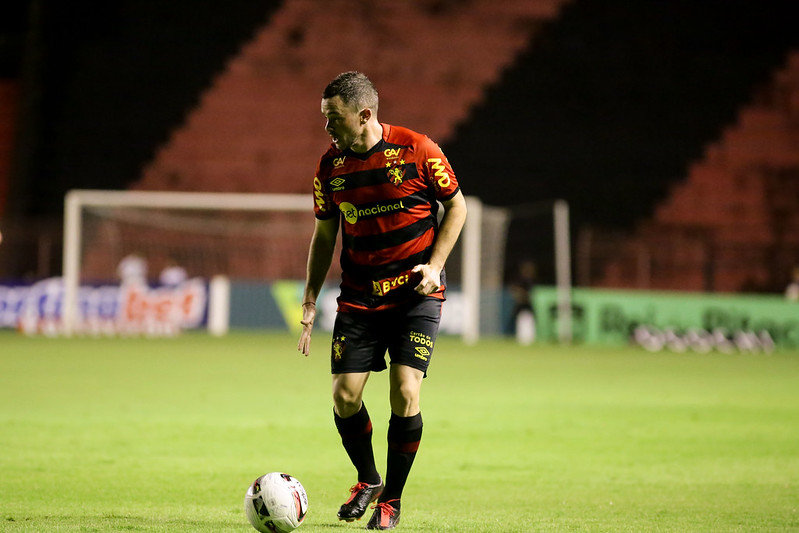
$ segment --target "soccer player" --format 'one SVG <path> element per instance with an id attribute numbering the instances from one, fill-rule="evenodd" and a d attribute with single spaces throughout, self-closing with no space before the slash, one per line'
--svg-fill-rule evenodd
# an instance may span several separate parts
<path id="1" fill-rule="evenodd" d="M 445 287 L 444 264 L 459 235 L 466 217 L 466 204 L 453 171 L 439 147 L 427 137 L 408 129 L 378 122 L 378 93 L 370 80 L 360 72 L 345 72 L 336 77 L 325 89 L 320 107 L 333 143 L 319 161 L 313 184 L 315 227 L 309 250 L 299 351 L 308 356 L 318 296 L 330 266 L 339 230 L 342 236 L 340 293 L 332 340 L 331 361 L 334 420 L 343 445 L 357 472 L 357 482 L 350 490 L 350 498 L 339 508 L 338 519 L 349 521 L 362 518 L 369 503 L 377 501 L 366 529 L 383 530 L 394 528 L 399 521 L 401 496 L 421 439 L 420 388 L 432 356 L 438 329 Z M 386 352 L 391 363 L 389 372 L 391 413 L 387 435 L 388 445 L 385 479 L 380 476 L 375 464 L 372 445 L 372 422 L 361 397 L 371 372 L 386 370 Z M 445 210 L 439 226 L 437 201 Z"/>

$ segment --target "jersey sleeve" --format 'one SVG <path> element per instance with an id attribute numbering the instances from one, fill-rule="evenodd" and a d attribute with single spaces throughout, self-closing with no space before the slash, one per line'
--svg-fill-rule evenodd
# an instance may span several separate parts
<path id="1" fill-rule="evenodd" d="M 420 147 L 424 158 L 423 163 L 424 175 L 430 186 L 435 192 L 437 199 L 443 201 L 450 199 L 459 191 L 459 184 L 449 162 L 440 147 L 433 141 L 425 136 L 424 141 Z"/>
<path id="2" fill-rule="evenodd" d="M 335 205 L 327 191 L 324 182 L 324 170 L 321 160 L 313 180 L 314 214 L 317 219 L 329 219 L 339 215 L 337 206 Z"/>

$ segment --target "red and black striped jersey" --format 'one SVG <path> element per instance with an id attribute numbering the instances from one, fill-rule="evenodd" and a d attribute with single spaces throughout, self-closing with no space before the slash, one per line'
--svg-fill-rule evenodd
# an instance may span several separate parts
<path id="1" fill-rule="evenodd" d="M 422 277 L 411 272 L 412 267 L 429 261 L 438 229 L 438 200 L 445 201 L 453 197 L 459 190 L 457 179 L 439 146 L 426 136 L 405 128 L 383 124 L 382 140 L 366 153 L 361 154 L 348 150 L 340 151 L 333 145 L 320 159 L 314 180 L 315 216 L 320 219 L 340 217 L 342 240 L 341 264 L 342 270 L 341 294 L 338 299 L 339 311 L 369 311 L 390 308 L 419 297 L 413 290 Z M 443 300 L 444 275 L 442 270 L 442 289 L 433 295 Z"/>

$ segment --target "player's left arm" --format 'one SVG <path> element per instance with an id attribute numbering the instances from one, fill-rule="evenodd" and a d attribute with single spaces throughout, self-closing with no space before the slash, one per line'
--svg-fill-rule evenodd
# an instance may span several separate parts
<path id="1" fill-rule="evenodd" d="M 441 202 L 444 208 L 444 212 L 437 237 L 433 247 L 431 258 L 427 263 L 415 266 L 413 271 L 422 274 L 422 280 L 415 288 L 416 292 L 423 295 L 429 295 L 439 290 L 441 284 L 440 275 L 442 269 L 459 236 L 466 219 L 467 211 L 465 199 L 462 193 L 459 189 L 454 196 Z"/>

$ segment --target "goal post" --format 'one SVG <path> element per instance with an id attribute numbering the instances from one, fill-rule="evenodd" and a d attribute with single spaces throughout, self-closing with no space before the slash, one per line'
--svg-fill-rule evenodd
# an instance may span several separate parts
<path id="1" fill-rule="evenodd" d="M 563 343 L 571 343 L 573 334 L 572 307 L 572 265 L 569 203 L 565 200 L 558 199 L 523 203 L 507 207 L 507 259 L 508 264 L 507 277 L 508 286 L 517 288 L 512 294 L 518 294 L 518 288 L 533 286 L 554 286 L 556 298 L 554 306 L 545 309 L 537 308 L 533 312 L 543 320 L 544 314 L 550 315 L 543 323 L 555 325 L 552 331 L 541 330 L 533 335 Z"/>
<path id="2" fill-rule="evenodd" d="M 461 259 L 462 285 L 465 307 L 464 327 L 462 335 L 463 341 L 468 344 L 473 344 L 477 342 L 480 336 L 481 286 L 482 225 L 483 213 L 483 204 L 479 199 L 469 196 L 466 200 L 468 213 L 461 237 L 463 253 Z"/>
<path id="3" fill-rule="evenodd" d="M 556 200 L 553 205 L 554 244 L 555 248 L 555 274 L 557 295 L 558 337 L 559 342 L 567 344 L 572 342 L 572 305 L 571 298 L 572 280 L 569 205 L 565 200 Z"/>
<path id="4" fill-rule="evenodd" d="M 558 342 L 566 344 L 572 342 L 572 267 L 569 205 L 567 201 L 560 199 L 508 207 L 500 207 L 484 204 L 478 197 L 467 197 L 467 219 L 459 241 L 448 264 L 448 281 L 459 283 L 462 292 L 461 313 L 463 341 L 468 344 L 475 344 L 484 333 L 494 335 L 503 333 L 503 314 L 506 304 L 504 295 L 510 280 L 506 280 L 506 264 L 521 251 L 526 255 L 532 251 L 538 251 L 544 262 L 551 263 L 552 276 L 557 296 L 557 304 L 552 311 L 557 325 L 555 336 Z M 509 242 L 513 222 L 523 222 L 524 237 L 520 240 Z M 550 219 L 543 225 L 546 229 L 545 239 L 531 231 L 543 219 Z M 452 270 L 459 270 L 451 277 Z M 549 312 L 542 309 L 536 312 Z"/>

